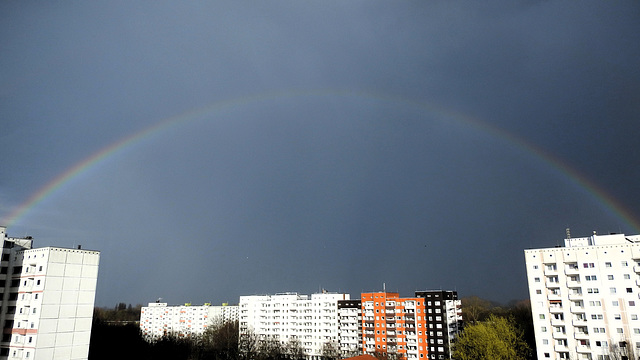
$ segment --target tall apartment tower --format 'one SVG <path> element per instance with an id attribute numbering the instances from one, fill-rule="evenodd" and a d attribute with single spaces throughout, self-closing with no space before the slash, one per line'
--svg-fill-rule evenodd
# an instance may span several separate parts
<path id="1" fill-rule="evenodd" d="M 416 297 L 425 298 L 425 308 L 429 333 L 429 359 L 451 359 L 451 350 L 452 341 L 459 335 L 462 325 L 462 315 L 461 304 L 456 291 L 430 290 L 415 292 Z"/>
<path id="2" fill-rule="evenodd" d="M 363 345 L 362 332 L 362 319 L 361 300 L 338 300 L 338 307 L 339 331 L 339 351 L 341 358 L 348 358 L 357 356 L 362 354 Z"/>
<path id="3" fill-rule="evenodd" d="M 362 341 L 364 354 L 386 353 L 407 359 L 428 359 L 428 335 L 425 308 L 425 299 L 416 297 L 412 298 L 400 298 L 398 293 L 384 292 L 361 293 L 362 315 Z"/>
<path id="4" fill-rule="evenodd" d="M 338 300 L 349 300 L 350 295 L 342 293 L 330 293 L 324 292 L 310 295 L 312 296 L 293 293 L 284 293 L 273 295 L 263 295 L 241 296 L 239 300 L 239 330 L 241 335 L 250 332 L 255 333 L 262 340 L 274 340 L 286 344 L 290 341 L 299 341 L 309 359 L 318 359 L 322 356 L 323 348 L 329 347 L 338 350 Z"/>
<path id="5" fill-rule="evenodd" d="M 538 360 L 557 359 L 637 359 L 640 354 L 640 245 L 640 236 L 619 234 L 597 235 L 586 237 L 564 239 L 564 247 L 524 250 L 537 350 Z"/>
<path id="6" fill-rule="evenodd" d="M 228 322 L 233 322 L 238 321 L 238 306 L 231 306 L 224 304 L 221 306 L 212 306 L 209 302 L 202 305 L 193 306 L 189 303 L 178 306 L 170 306 L 166 303 L 155 302 L 141 308 L 140 329 L 144 337 L 149 340 L 159 338 L 163 336 L 170 335 L 180 337 L 189 337 L 203 334 L 215 321 Z"/>
<path id="7" fill-rule="evenodd" d="M 0 227 L 0 235 L 3 239 L 2 256 L 0 268 L 0 288 L 2 288 L 2 303 L 0 307 L 0 320 L 3 330 L 2 340 L 0 344 L 0 360 L 9 359 L 59 359 L 80 360 L 88 358 L 88 354 L 99 261 L 99 252 L 79 249 L 70 249 L 50 247 L 32 249 L 32 238 L 13 238 L 7 236 L 5 227 Z"/>

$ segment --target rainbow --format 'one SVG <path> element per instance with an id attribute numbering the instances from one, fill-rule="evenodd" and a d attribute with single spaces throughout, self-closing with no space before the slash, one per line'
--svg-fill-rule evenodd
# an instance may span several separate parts
<path id="1" fill-rule="evenodd" d="M 25 201 L 5 217 L 0 224 L 11 226 L 24 217 L 44 200 L 60 189 L 71 180 L 115 155 L 133 147 L 134 144 L 175 127 L 230 109 L 281 99 L 292 98 L 340 96 L 346 98 L 363 98 L 415 107 L 431 113 L 443 116 L 503 139 L 542 160 L 568 179 L 572 183 L 592 196 L 610 212 L 621 219 L 635 231 L 640 231 L 640 224 L 626 207 L 597 185 L 565 162 L 531 143 L 511 133 L 465 114 L 421 101 L 372 92 L 340 90 L 314 90 L 310 91 L 288 91 L 264 93 L 251 96 L 215 102 L 204 107 L 188 111 L 166 119 L 123 138 L 91 155 L 68 169 L 35 192 Z"/>

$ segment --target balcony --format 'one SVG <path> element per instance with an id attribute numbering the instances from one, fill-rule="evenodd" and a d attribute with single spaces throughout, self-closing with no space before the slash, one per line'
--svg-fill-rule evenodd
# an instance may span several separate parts
<path id="1" fill-rule="evenodd" d="M 559 282 L 554 280 L 550 280 L 548 277 L 547 280 L 545 282 L 546 287 L 549 288 L 558 288 L 560 287 L 560 283 Z"/>
<path id="2" fill-rule="evenodd" d="M 588 332 L 580 331 L 576 331 L 574 334 L 574 338 L 578 340 L 585 340 L 589 339 L 589 336 Z"/>
<path id="3" fill-rule="evenodd" d="M 549 311 L 550 313 L 555 314 L 559 313 L 563 313 L 563 309 L 562 306 L 550 306 Z"/>
<path id="4" fill-rule="evenodd" d="M 569 300 L 575 301 L 578 300 L 582 300 L 583 298 L 583 294 L 581 293 L 572 293 L 570 294 L 569 295 Z"/>
<path id="5" fill-rule="evenodd" d="M 553 332 L 553 336 L 551 336 L 555 339 L 566 339 L 567 337 L 567 336 L 566 332 Z"/>
<path id="6" fill-rule="evenodd" d="M 580 326 L 587 326 L 587 322 L 586 319 L 573 319 L 572 321 L 572 325 L 575 327 Z"/>
<path id="7" fill-rule="evenodd" d="M 567 287 L 570 288 L 576 288 L 581 287 L 581 283 L 580 281 L 572 280 L 567 280 L 566 283 Z"/>
<path id="8" fill-rule="evenodd" d="M 575 267 L 565 267 L 565 271 L 564 271 L 566 275 L 575 275 L 579 274 L 579 268 Z"/>
<path id="9" fill-rule="evenodd" d="M 557 302 L 562 300 L 561 295 L 559 294 L 548 293 L 547 297 L 550 302 Z"/>
<path id="10" fill-rule="evenodd" d="M 579 345 L 576 347 L 576 351 L 579 353 L 591 353 L 591 350 L 589 345 Z"/>
<path id="11" fill-rule="evenodd" d="M 568 352 L 569 350 L 568 346 L 566 345 L 560 345 L 556 344 L 554 347 L 554 350 L 557 352 Z"/>
<path id="12" fill-rule="evenodd" d="M 570 308 L 570 312 L 573 313 L 583 313 L 585 312 L 585 308 L 583 306 L 571 305 Z"/>
<path id="13" fill-rule="evenodd" d="M 554 275 L 558 274 L 558 271 L 556 267 L 550 268 L 545 266 L 544 273 L 544 275 Z"/>

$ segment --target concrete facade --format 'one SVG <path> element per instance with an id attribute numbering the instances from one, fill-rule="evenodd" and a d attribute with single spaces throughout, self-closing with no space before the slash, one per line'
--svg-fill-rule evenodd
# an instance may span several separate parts
<path id="1" fill-rule="evenodd" d="M 4 331 L 0 349 L 0 359 L 63 359 L 78 360 L 87 359 L 88 355 L 100 253 L 96 251 L 50 247 L 31 249 L 31 238 L 21 239 L 11 238 L 6 235 L 4 227 L 0 227 L 3 239 L 3 258 L 0 279 L 3 283 L 3 297 L 0 317 Z"/>
<path id="2" fill-rule="evenodd" d="M 193 306 L 189 304 L 178 306 L 170 306 L 166 303 L 149 303 L 148 306 L 141 309 L 140 328 L 144 336 L 149 340 L 169 335 L 180 337 L 190 337 L 200 335 L 210 326 L 216 321 L 225 322 L 233 321 L 234 322 L 238 320 L 238 306 L 231 306 L 224 304 L 221 306 L 213 306 L 208 303 L 201 305 Z"/>
<path id="3" fill-rule="evenodd" d="M 538 359 L 588 359 L 597 360 L 629 358 L 637 359 L 640 353 L 640 236 L 619 234 L 597 235 L 586 237 L 565 239 L 563 247 L 525 250 L 527 277 L 534 323 Z"/>
<path id="4" fill-rule="evenodd" d="M 295 293 L 285 293 L 273 295 L 263 295 L 241 296 L 239 302 L 239 326 L 241 335 L 252 331 L 262 340 L 274 340 L 286 344 L 290 341 L 299 341 L 309 359 L 320 358 L 324 347 L 331 346 L 337 351 L 339 347 L 338 340 L 339 329 L 338 324 L 338 300 L 349 300 L 350 294 L 343 294 L 322 292 L 310 295 L 302 295 Z"/>

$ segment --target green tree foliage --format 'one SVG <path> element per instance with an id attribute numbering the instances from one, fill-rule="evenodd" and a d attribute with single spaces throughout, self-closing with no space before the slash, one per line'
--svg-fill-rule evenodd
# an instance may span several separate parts
<path id="1" fill-rule="evenodd" d="M 480 321 L 467 326 L 454 344 L 453 351 L 454 358 L 461 360 L 524 360 L 528 358 L 530 351 L 529 347 L 523 338 L 522 332 L 514 322 L 513 320 L 494 315 L 490 315 L 485 321 Z"/>
<path id="2" fill-rule="evenodd" d="M 492 315 L 512 319 L 514 324 L 518 327 L 522 334 L 524 340 L 528 345 L 530 349 L 528 359 L 535 359 L 536 352 L 535 337 L 530 302 L 529 300 L 511 301 L 507 305 L 503 305 L 473 296 L 462 299 L 463 328 L 467 327 L 481 321 L 485 321 Z"/>

